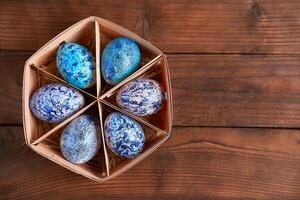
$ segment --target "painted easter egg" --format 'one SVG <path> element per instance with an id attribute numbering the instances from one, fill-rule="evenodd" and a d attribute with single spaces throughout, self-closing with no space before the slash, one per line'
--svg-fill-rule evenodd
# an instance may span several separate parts
<path id="1" fill-rule="evenodd" d="M 144 131 L 139 123 L 133 119 L 123 114 L 118 112 L 114 112 L 109 115 L 106 119 L 104 124 L 104 128 L 105 136 L 106 143 L 112 152 L 121 157 L 129 158 L 133 158 L 138 156 L 144 147 L 145 139 Z"/>
<path id="2" fill-rule="evenodd" d="M 33 114 L 38 118 L 43 121 L 50 123 L 57 123 L 62 121 L 69 117 L 83 107 L 85 102 L 83 95 L 76 90 L 68 86 L 63 84 L 54 83 L 45 85 L 36 91 L 33 95 L 30 100 L 30 108 Z"/>
<path id="3" fill-rule="evenodd" d="M 97 153 L 99 149 L 101 144 L 99 123 L 96 118 L 91 115 L 84 114 L 78 117 L 73 120 L 64 130 L 61 136 L 60 141 L 60 146 L 61 152 L 64 158 L 69 161 L 75 164 L 81 164 L 87 162 L 93 158 Z"/>
<path id="4" fill-rule="evenodd" d="M 81 89 L 89 88 L 95 85 L 95 76 L 96 78 L 95 69 L 95 63 L 92 55 L 87 48 L 79 44 L 73 43 L 62 43 L 59 48 L 57 52 L 56 63 L 57 61 L 57 67 L 59 72 L 64 79 L 71 84 Z"/>
<path id="5" fill-rule="evenodd" d="M 125 110 L 134 114 L 138 116 L 144 116 L 153 114 L 157 112 L 161 108 L 164 103 L 166 99 L 166 93 L 157 81 L 150 79 L 141 78 L 130 82 L 126 84 L 118 91 L 116 99 L 118 105 Z"/>
<path id="6" fill-rule="evenodd" d="M 116 85 L 117 84 L 135 72 L 139 67 L 140 62 L 141 58 L 141 53 L 138 44 L 133 40 L 128 38 L 122 37 L 113 40 L 107 45 L 103 51 L 101 61 L 101 69 L 102 75 L 106 82 L 112 85 Z"/>

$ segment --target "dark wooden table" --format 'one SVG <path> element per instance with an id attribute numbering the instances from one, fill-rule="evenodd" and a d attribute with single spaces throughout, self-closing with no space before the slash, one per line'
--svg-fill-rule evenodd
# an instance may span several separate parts
<path id="1" fill-rule="evenodd" d="M 223 200 L 248 199 L 300 199 L 300 9 L 300 1 L 294 0 L 166 0 L 106 1 L 102 0 L 82 1 L 77 0 L 53 1 L 47 0 L 31 1 L 1 0 L 0 5 L 0 188 L 0 199 L 155 199 L 200 199 Z M 24 144 L 21 110 L 21 96 L 23 64 L 32 53 L 60 32 L 81 19 L 92 15 L 103 17 L 129 29 L 150 41 L 168 55 L 174 96 L 174 126 L 172 138 L 154 153 L 132 169 L 118 177 L 105 183 L 96 183 L 73 173 L 36 154 Z"/>

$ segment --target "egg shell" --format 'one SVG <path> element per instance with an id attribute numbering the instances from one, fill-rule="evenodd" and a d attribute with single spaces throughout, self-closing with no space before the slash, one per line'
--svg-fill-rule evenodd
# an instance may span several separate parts
<path id="1" fill-rule="evenodd" d="M 94 86 L 96 81 L 95 62 L 93 57 L 86 47 L 76 43 L 62 43 L 59 48 L 57 52 L 56 63 L 57 61 L 57 67 L 59 72 L 64 79 L 71 84 L 81 89 L 85 89 Z"/>
<path id="2" fill-rule="evenodd" d="M 115 85 L 117 84 L 135 72 L 139 67 L 141 59 L 141 53 L 138 44 L 133 40 L 125 37 L 121 37 L 111 41 L 105 48 L 103 51 L 101 59 L 101 69 L 102 75 L 105 81 L 111 85 Z"/>
<path id="3" fill-rule="evenodd" d="M 46 122 L 51 123 L 56 123 L 61 122 L 66 119 L 79 110 L 84 106 L 85 102 L 83 95 L 76 90 L 70 87 L 63 84 L 54 83 L 45 85 L 36 91 L 32 96 L 30 100 L 30 108 L 33 114 L 39 119 Z"/>
<path id="4" fill-rule="evenodd" d="M 114 112 L 109 115 L 106 119 L 104 124 L 104 128 L 105 136 L 106 143 L 112 152 L 118 156 L 128 158 L 133 158 L 138 156 L 142 150 L 144 146 L 145 142 L 145 135 L 143 130 L 141 126 L 138 122 L 131 118 L 123 114 L 118 112 Z"/>
<path id="5" fill-rule="evenodd" d="M 166 99 L 166 92 L 162 88 L 160 84 L 156 81 L 151 79 L 140 78 L 129 82 L 122 87 L 118 92 L 116 97 L 116 101 L 119 106 L 123 109 L 134 114 L 134 115 L 141 116 L 151 115 L 157 112 L 163 105 Z"/>
<path id="6" fill-rule="evenodd" d="M 80 164 L 85 163 L 92 159 L 97 153 L 101 145 L 100 132 L 99 124 L 96 118 L 91 115 L 84 114 L 78 117 L 73 120 L 64 130 L 61 136 L 60 141 L 60 146 L 61 152 L 65 159 L 75 164 Z"/>

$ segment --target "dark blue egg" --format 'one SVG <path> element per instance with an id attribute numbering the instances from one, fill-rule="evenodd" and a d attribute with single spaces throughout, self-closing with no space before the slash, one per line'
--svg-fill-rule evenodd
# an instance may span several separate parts
<path id="1" fill-rule="evenodd" d="M 95 71 L 95 63 L 92 54 L 83 46 L 79 44 L 73 43 L 64 43 L 60 45 L 58 50 L 56 59 L 58 70 L 61 75 L 66 81 L 75 86 L 81 89 L 89 88 L 95 85 L 96 76 Z"/>
<path id="2" fill-rule="evenodd" d="M 118 105 L 125 110 L 134 114 L 138 116 L 144 116 L 153 114 L 157 112 L 161 108 L 165 101 L 166 97 L 166 92 L 162 89 L 160 85 L 157 81 L 149 79 L 142 78 L 130 82 L 124 85 L 118 92 L 116 99 Z"/>
<path id="3" fill-rule="evenodd" d="M 144 147 L 145 139 L 144 131 L 139 123 L 133 119 L 123 114 L 118 112 L 114 112 L 109 115 L 106 119 L 104 124 L 104 128 L 105 136 L 106 143 L 112 152 L 121 157 L 129 158 L 133 158 L 138 156 Z"/>
<path id="4" fill-rule="evenodd" d="M 50 123 L 57 123 L 62 121 L 66 119 L 76 112 L 80 110 L 84 105 L 85 101 L 83 96 L 76 90 L 68 86 L 61 84 L 53 83 L 55 84 L 51 84 L 45 85 L 36 91 L 33 95 L 30 100 L 30 108 L 33 114 L 38 118 L 43 121 Z"/>
<path id="5" fill-rule="evenodd" d="M 138 45 L 134 40 L 127 38 L 121 37 L 116 39 L 115 39 L 108 44 L 105 48 L 102 54 L 101 63 L 101 69 L 102 75 L 106 82 L 112 85 L 115 85 L 125 79 L 136 71 L 139 67 L 141 56 L 140 50 Z"/>
<path id="6" fill-rule="evenodd" d="M 61 152 L 65 159 L 75 164 L 81 164 L 87 162 L 93 158 L 97 153 L 101 145 L 99 124 L 96 118 L 91 115 L 81 115 L 73 120 L 64 130 L 61 136 L 60 141 L 60 146 Z"/>

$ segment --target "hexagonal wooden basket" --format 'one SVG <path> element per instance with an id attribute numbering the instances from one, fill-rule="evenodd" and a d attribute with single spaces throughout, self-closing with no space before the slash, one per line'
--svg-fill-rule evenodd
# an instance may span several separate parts
<path id="1" fill-rule="evenodd" d="M 67 29 L 54 38 L 30 57 L 25 64 L 23 83 L 23 116 L 24 132 L 26 144 L 39 154 L 74 172 L 96 181 L 104 181 L 112 178 L 124 172 L 139 162 L 150 154 L 167 140 L 171 133 L 173 114 L 170 78 L 166 57 L 161 51 L 148 42 L 128 30 L 102 18 L 96 17 L 88 17 Z M 49 124 L 41 121 L 34 117 L 31 112 L 29 106 L 29 101 L 32 94 L 42 85 L 55 82 L 67 84 L 81 92 L 85 96 L 86 106 L 69 118 L 58 124 Z M 90 161 L 84 164 L 77 165 L 71 163 L 64 159 L 60 152 L 59 145 L 60 136 L 64 128 L 70 121 L 84 113 L 88 113 L 93 115 L 100 120 L 102 145 L 97 155 Z M 139 68 L 136 72 L 116 86 L 111 86 L 102 80 L 100 72 L 100 56 L 105 45 L 113 39 L 122 36 L 131 38 L 138 42 L 142 53 L 142 60 Z M 115 111 L 119 111 L 139 121 L 143 128 L 146 138 L 145 146 L 142 152 L 137 158 L 131 159 L 120 158 L 114 155 L 109 149 L 105 143 L 103 128 L 103 123 L 107 115 Z M 123 110 L 116 104 L 115 97 L 116 93 L 121 86 L 130 81 L 142 77 L 147 77 L 159 81 L 167 93 L 167 101 L 161 110 L 157 113 L 149 117 L 137 117 Z M 59 44 L 64 41 L 69 42 L 75 42 L 83 45 L 88 48 L 96 59 L 96 74 L 97 82 L 94 88 L 83 90 L 67 83 L 59 74 L 57 70 L 55 57 Z"/>

